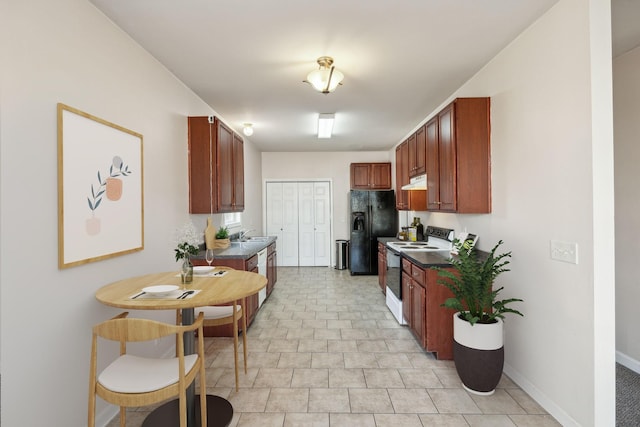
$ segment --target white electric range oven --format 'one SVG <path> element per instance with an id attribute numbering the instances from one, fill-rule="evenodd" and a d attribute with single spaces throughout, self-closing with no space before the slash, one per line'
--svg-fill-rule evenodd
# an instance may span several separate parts
<path id="1" fill-rule="evenodd" d="M 401 282 L 402 272 L 401 253 L 416 251 L 427 252 L 442 252 L 443 256 L 447 256 L 452 248 L 452 243 L 454 236 L 454 230 L 438 227 L 428 226 L 425 233 L 426 241 L 397 241 L 387 242 L 387 252 L 386 259 L 387 263 L 386 286 L 386 305 L 400 324 L 403 325 L 407 323 L 404 318 L 402 312 L 402 287 Z"/>

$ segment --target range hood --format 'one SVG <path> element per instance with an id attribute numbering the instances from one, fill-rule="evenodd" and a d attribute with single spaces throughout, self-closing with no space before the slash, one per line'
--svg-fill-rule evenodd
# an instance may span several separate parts
<path id="1" fill-rule="evenodd" d="M 410 183 L 401 187 L 402 190 L 427 190 L 427 178 L 425 173 L 424 175 L 420 175 L 412 178 L 410 179 Z"/>

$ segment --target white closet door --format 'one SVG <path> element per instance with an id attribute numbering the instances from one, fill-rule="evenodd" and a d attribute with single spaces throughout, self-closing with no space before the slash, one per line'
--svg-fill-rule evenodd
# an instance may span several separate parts
<path id="1" fill-rule="evenodd" d="M 329 182 L 316 182 L 314 185 L 313 205 L 314 219 L 314 266 L 331 266 L 331 207 L 330 187 Z"/>
<path id="2" fill-rule="evenodd" d="M 324 182 L 268 182 L 266 186 L 266 221 L 267 235 L 278 236 L 277 246 L 278 266 L 331 266 L 331 205 L 330 182 Z"/>
<path id="3" fill-rule="evenodd" d="M 288 266 L 299 266 L 298 249 L 298 218 L 297 214 L 298 208 L 298 183 L 294 182 L 286 183 L 283 184 L 283 232 L 282 241 L 284 250 L 281 259 L 278 260 L 279 265 Z M 278 247 L 278 255 L 280 250 Z"/>
<path id="4" fill-rule="evenodd" d="M 277 236 L 277 261 L 279 266 L 298 266 L 298 238 L 297 197 L 297 183 L 268 182 L 266 187 L 266 221 L 267 235 L 273 236 Z"/>
<path id="5" fill-rule="evenodd" d="M 315 266 L 315 220 L 314 197 L 314 184 L 310 182 L 299 183 L 298 190 L 298 199 L 299 235 L 298 239 L 299 247 L 299 266 Z"/>
<path id="6" fill-rule="evenodd" d="M 283 190 L 282 183 L 267 182 L 266 187 L 266 234 L 270 236 L 276 236 L 278 239 L 277 244 L 279 245 L 282 240 L 283 218 Z"/>

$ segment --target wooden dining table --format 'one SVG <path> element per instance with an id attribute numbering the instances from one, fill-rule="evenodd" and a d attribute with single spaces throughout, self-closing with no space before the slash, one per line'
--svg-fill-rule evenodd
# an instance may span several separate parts
<path id="1" fill-rule="evenodd" d="M 207 275 L 194 275 L 192 283 L 182 284 L 180 275 L 177 271 L 149 274 L 120 280 L 101 287 L 95 294 L 97 300 L 106 305 L 125 309 L 140 310 L 181 310 L 183 324 L 191 324 L 194 320 L 195 307 L 232 303 L 235 311 L 238 301 L 243 307 L 243 316 L 246 316 L 245 303 L 247 297 L 257 293 L 267 285 L 267 278 L 259 274 L 216 266 L 214 272 L 225 271 L 223 276 Z M 218 396 L 207 395 L 207 427 L 227 427 L 231 421 L 233 414 L 233 408 L 228 400 Z M 143 423 L 143 427 L 174 427 L 179 425 L 179 411 L 177 399 L 162 405 L 150 413 Z M 199 415 L 200 400 L 195 398 L 195 384 L 191 384 L 187 392 L 187 427 L 202 427 Z M 141 294 L 144 288 L 157 285 L 178 285 L 181 292 L 175 292 L 172 297 Z M 184 337 L 185 354 L 193 354 L 195 350 L 195 338 L 194 333 Z M 195 291 L 184 298 L 180 298 L 185 291 Z"/>

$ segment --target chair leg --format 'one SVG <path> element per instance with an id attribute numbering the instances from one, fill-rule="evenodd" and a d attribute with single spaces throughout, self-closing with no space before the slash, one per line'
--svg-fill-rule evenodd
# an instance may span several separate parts
<path id="1" fill-rule="evenodd" d="M 185 390 L 184 388 L 180 390 L 179 399 L 179 426 L 182 427 L 186 427 L 187 420 L 186 411 L 186 388 Z"/>
<path id="2" fill-rule="evenodd" d="M 207 419 L 207 401 L 206 386 L 203 374 L 201 374 L 200 385 L 200 417 L 201 421 L 200 426 L 208 426 Z M 204 363 L 201 365 L 204 366 Z"/>
<path id="3" fill-rule="evenodd" d="M 238 390 L 239 377 L 238 368 L 238 324 L 236 316 L 237 310 L 237 301 L 233 301 L 233 317 L 232 315 L 233 322 L 233 328 L 234 350 L 234 357 L 235 371 L 236 393 Z"/>
<path id="4" fill-rule="evenodd" d="M 198 346 L 199 345 L 198 351 L 201 356 L 200 359 L 200 405 L 201 409 L 200 418 L 201 419 L 200 426 L 204 427 L 208 426 L 207 419 L 207 403 L 206 380 L 205 358 L 204 353 L 204 337 L 202 332 L 199 328 Z"/>
<path id="5" fill-rule="evenodd" d="M 95 392 L 90 394 L 89 399 L 88 421 L 88 427 L 95 427 L 95 409 L 96 401 Z"/>
<path id="6" fill-rule="evenodd" d="M 247 328 L 246 309 L 245 311 L 246 303 L 246 298 L 242 298 L 242 309 L 243 331 L 243 348 L 244 364 L 244 368 L 245 376 L 247 373 Z"/>
<path id="7" fill-rule="evenodd" d="M 120 426 L 122 427 L 126 427 L 126 407 L 121 406 L 120 409 Z"/>

